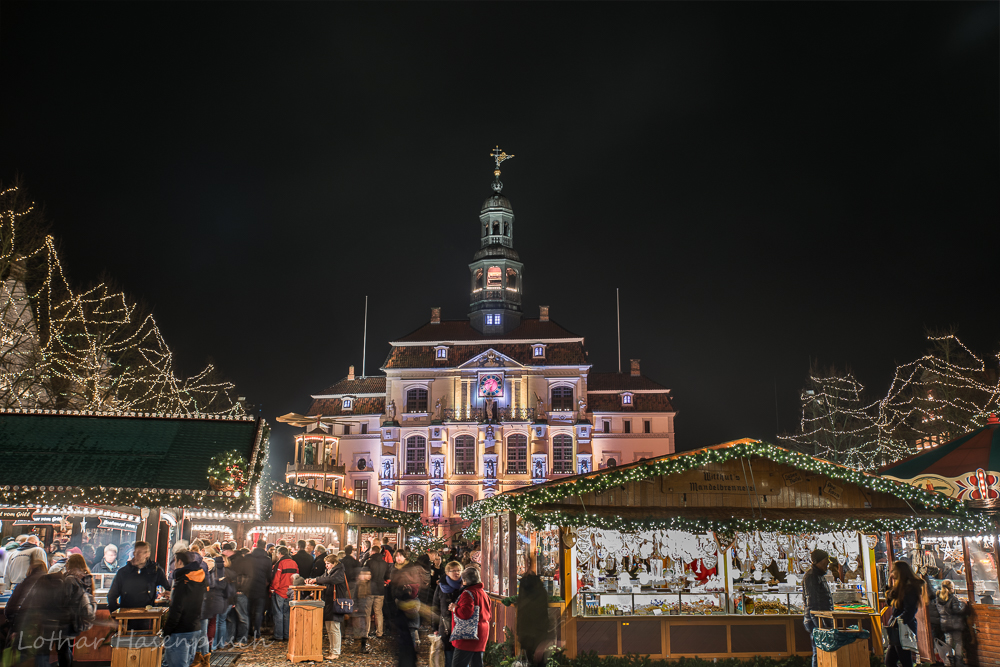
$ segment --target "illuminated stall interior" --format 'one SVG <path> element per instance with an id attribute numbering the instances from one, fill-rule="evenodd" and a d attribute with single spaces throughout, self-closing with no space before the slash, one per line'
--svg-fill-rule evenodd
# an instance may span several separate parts
<path id="1" fill-rule="evenodd" d="M 981 520 L 960 504 L 938 493 L 894 482 L 756 441 L 742 440 L 705 449 L 661 457 L 501 494 L 472 506 L 465 517 L 480 522 L 483 541 L 484 580 L 498 613 L 497 632 L 516 623 L 516 607 L 502 605 L 503 599 L 516 594 L 518 580 L 533 564 L 551 592 L 550 605 L 558 639 L 571 657 L 587 650 L 610 656 L 630 652 L 663 657 L 698 656 L 705 657 L 805 654 L 812 650 L 802 624 L 802 577 L 810 566 L 810 552 L 818 547 L 837 557 L 843 569 L 833 594 L 838 611 L 857 611 L 863 627 L 877 629 L 876 551 L 884 533 L 911 530 L 957 530 Z"/>
<path id="2" fill-rule="evenodd" d="M 985 526 L 948 531 L 910 531 L 893 533 L 886 561 L 895 559 L 908 562 L 917 571 L 924 572 L 936 590 L 944 579 L 952 580 L 957 595 L 971 602 L 970 628 L 974 623 L 984 633 L 1000 632 L 1000 608 L 996 604 L 1000 590 L 998 579 L 998 531 L 997 513 L 1000 508 L 1000 419 L 992 413 L 984 425 L 950 441 L 926 448 L 920 453 L 884 467 L 879 471 L 884 477 L 906 483 L 922 489 L 933 489 L 963 504 L 984 518 Z M 1000 663 L 1000 649 L 987 641 L 967 645 L 967 658 L 979 664 Z M 925 660 L 931 657 L 929 644 L 921 650 Z"/>

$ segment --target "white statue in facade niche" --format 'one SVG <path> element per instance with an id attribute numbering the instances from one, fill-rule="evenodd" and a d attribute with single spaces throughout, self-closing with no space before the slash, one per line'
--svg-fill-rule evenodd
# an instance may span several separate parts
<path id="1" fill-rule="evenodd" d="M 382 499 L 382 506 L 386 508 L 390 508 L 391 500 L 389 496 L 383 496 Z"/>
<path id="2" fill-rule="evenodd" d="M 536 478 L 540 478 L 544 477 L 543 465 L 541 460 L 535 460 L 533 468 L 534 472 L 533 477 Z"/>
<path id="3" fill-rule="evenodd" d="M 434 460 L 433 465 L 434 475 L 433 475 L 435 479 L 440 479 L 442 476 L 442 468 L 440 460 Z"/>
<path id="4" fill-rule="evenodd" d="M 391 472 L 391 464 L 389 460 L 384 460 L 382 467 L 382 479 L 389 479 L 392 477 Z"/>
<path id="5" fill-rule="evenodd" d="M 485 461 L 485 466 L 486 478 L 491 479 L 495 478 L 495 463 L 492 459 Z"/>
<path id="6" fill-rule="evenodd" d="M 582 398 L 578 400 L 579 412 L 579 416 L 580 420 L 586 420 L 587 404 Z"/>
<path id="7" fill-rule="evenodd" d="M 387 416 L 389 422 L 395 421 L 396 411 L 395 401 L 391 399 L 387 406 Z"/>

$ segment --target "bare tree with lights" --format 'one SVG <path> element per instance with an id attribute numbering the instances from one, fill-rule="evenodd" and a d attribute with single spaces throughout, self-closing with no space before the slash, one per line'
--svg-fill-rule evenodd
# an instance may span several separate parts
<path id="1" fill-rule="evenodd" d="M 875 469 L 923 450 L 932 448 L 983 426 L 989 414 L 1000 410 L 1000 382 L 995 361 L 1000 361 L 999 353 L 990 367 L 959 340 L 953 330 L 926 335 L 930 345 L 926 355 L 897 367 L 892 383 L 883 399 L 872 402 L 865 398 L 863 385 L 849 372 L 842 373 L 832 369 L 820 374 L 814 366 L 801 396 L 802 417 L 798 433 L 777 437 L 799 451 L 863 470 Z"/>
<path id="2" fill-rule="evenodd" d="M 960 341 L 954 328 L 941 332 L 927 332 L 929 347 L 925 355 L 896 369 L 895 375 L 881 407 L 880 429 L 909 444 L 910 451 L 932 448 L 985 425 L 987 415 L 1000 409 L 1000 383 L 997 372 L 997 365 L 1000 355 L 995 355 L 990 366 Z"/>
<path id="3" fill-rule="evenodd" d="M 865 396 L 865 387 L 848 371 L 841 371 L 833 367 L 821 370 L 814 362 L 805 386 L 800 396 L 802 415 L 798 432 L 792 435 L 783 435 L 778 438 L 791 445 L 793 449 L 834 462 L 855 466 L 855 462 L 873 452 L 877 448 L 876 403 L 868 401 Z"/>
<path id="4" fill-rule="evenodd" d="M 174 371 L 172 354 L 152 317 L 106 281 L 83 291 L 74 290 L 64 272 L 53 238 L 45 233 L 44 217 L 24 195 L 20 184 L 0 190 L 0 276 L 3 280 L 0 296 L 0 407 L 9 407 L 189 414 L 243 414 L 242 405 L 232 400 L 233 385 L 218 378 L 212 364 L 191 378 L 179 378 Z"/>

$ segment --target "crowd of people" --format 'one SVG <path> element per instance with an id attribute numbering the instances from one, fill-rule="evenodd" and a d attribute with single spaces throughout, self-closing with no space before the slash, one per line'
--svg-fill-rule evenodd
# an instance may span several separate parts
<path id="1" fill-rule="evenodd" d="M 882 619 L 888 643 L 885 654 L 885 667 L 913 667 L 913 656 L 918 630 L 916 617 L 921 607 L 926 607 L 932 638 L 949 649 L 944 661 L 952 667 L 965 667 L 963 634 L 967 629 L 967 616 L 970 610 L 969 605 L 956 595 L 953 581 L 948 578 L 937 580 L 925 571 L 922 577 L 915 573 L 908 562 L 901 560 L 893 563 L 885 590 L 886 609 Z M 806 630 L 812 638 L 812 631 L 822 625 L 812 612 L 834 610 L 834 603 L 828 583 L 835 575 L 837 564 L 825 550 L 817 549 L 811 553 L 812 566 L 803 579 L 805 610 L 803 622 Z M 812 666 L 817 667 L 817 648 L 814 640 L 813 644 Z M 940 582 L 935 591 L 935 580 Z"/>
<path id="2" fill-rule="evenodd" d="M 0 565 L 10 597 L 4 610 L 0 633 L 3 647 L 18 646 L 20 661 L 47 667 L 54 651 L 60 667 L 71 667 L 75 639 L 95 622 L 97 607 L 92 573 L 114 567 L 114 577 L 107 594 L 108 611 L 169 605 L 162 631 L 166 667 L 208 666 L 211 652 L 224 647 L 240 647 L 260 639 L 283 643 L 289 640 L 289 587 L 308 583 L 323 586 L 324 624 L 329 646 L 326 660 L 337 660 L 345 644 L 355 639 L 360 653 L 370 653 L 370 642 L 393 636 L 397 643 L 401 667 L 415 667 L 421 628 L 439 633 L 448 667 L 481 667 L 490 620 L 490 606 L 469 549 L 418 554 L 404 547 L 396 548 L 388 538 L 334 551 L 310 540 L 271 544 L 259 539 L 253 549 L 240 549 L 232 542 L 206 544 L 199 540 L 178 542 L 172 549 L 166 571 L 152 559 L 149 545 L 141 541 L 112 549 L 106 544 L 95 566 L 77 551 L 55 565 L 33 534 L 9 542 Z M 118 554 L 127 547 L 130 558 L 119 566 Z M 457 626 L 465 627 L 464 634 L 452 633 Z M 263 635 L 266 627 L 272 628 L 269 638 Z M 149 628 L 132 622 L 132 629 Z"/>
<path id="3" fill-rule="evenodd" d="M 53 540 L 46 548 L 42 546 L 36 535 L 30 534 L 6 538 L 0 546 L 0 574 L 6 575 L 6 564 L 20 552 L 37 549 L 50 572 L 57 572 L 64 569 L 71 555 L 80 555 L 92 573 L 107 574 L 114 574 L 132 558 L 132 543 L 127 542 L 121 545 L 111 542 L 111 534 L 99 534 L 92 539 L 85 532 L 65 542 Z M 11 590 L 13 586 L 5 577 L 2 592 Z"/>

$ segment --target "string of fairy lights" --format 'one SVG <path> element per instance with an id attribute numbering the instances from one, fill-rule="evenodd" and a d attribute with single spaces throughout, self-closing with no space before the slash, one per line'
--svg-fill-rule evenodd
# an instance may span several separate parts
<path id="1" fill-rule="evenodd" d="M 692 451 L 630 467 L 612 468 L 556 484 L 532 487 L 523 492 L 501 494 L 473 503 L 461 511 L 462 518 L 471 522 L 466 534 L 478 534 L 482 516 L 512 511 L 539 529 L 546 525 L 589 526 L 626 531 L 660 529 L 731 531 L 763 530 L 793 532 L 815 532 L 824 530 L 849 528 L 867 532 L 923 529 L 954 532 L 987 531 L 993 528 L 988 516 L 968 510 L 962 502 L 928 489 L 877 476 L 760 441 L 746 440 L 725 446 Z M 680 474 L 699 467 L 754 456 L 763 457 L 779 463 L 894 496 L 918 505 L 930 512 L 947 513 L 943 516 L 914 515 L 910 517 L 868 519 L 859 517 L 803 520 L 732 517 L 728 519 L 694 517 L 628 518 L 589 512 L 579 506 L 541 513 L 532 508 L 542 504 L 555 503 L 569 497 L 602 492 L 622 485 L 656 476 Z"/>
<path id="2" fill-rule="evenodd" d="M 266 480 L 261 483 L 261 500 L 260 515 L 263 521 L 269 520 L 273 511 L 272 494 L 276 492 L 287 497 L 306 502 L 311 502 L 334 509 L 339 509 L 384 520 L 403 527 L 409 534 L 422 534 L 426 529 L 422 523 L 420 514 L 401 511 L 310 488 L 303 485 L 286 483 L 273 480 Z"/>
<path id="3" fill-rule="evenodd" d="M 869 402 L 864 397 L 864 386 L 851 374 L 827 376 L 810 374 L 807 388 L 801 395 L 802 415 L 797 434 L 778 436 L 780 440 L 801 451 L 864 470 L 875 469 L 983 427 L 990 413 L 1000 410 L 1000 377 L 953 334 L 926 336 L 933 350 L 918 358 L 897 367 L 885 396 Z M 1000 362 L 1000 352 L 993 361 Z"/>
<path id="4" fill-rule="evenodd" d="M 140 317 L 136 305 L 104 283 L 82 291 L 74 290 L 65 274 L 51 235 L 34 244 L 22 243 L 21 225 L 29 224 L 35 205 L 25 202 L 17 186 L 0 191 L 0 269 L 6 277 L 0 288 L 0 407 L 51 408 L 102 411 L 143 411 L 190 414 L 243 414 L 243 406 L 232 398 L 233 384 L 213 379 L 214 369 L 211 365 L 191 377 L 181 378 L 175 373 L 173 356 L 151 315 Z"/>

